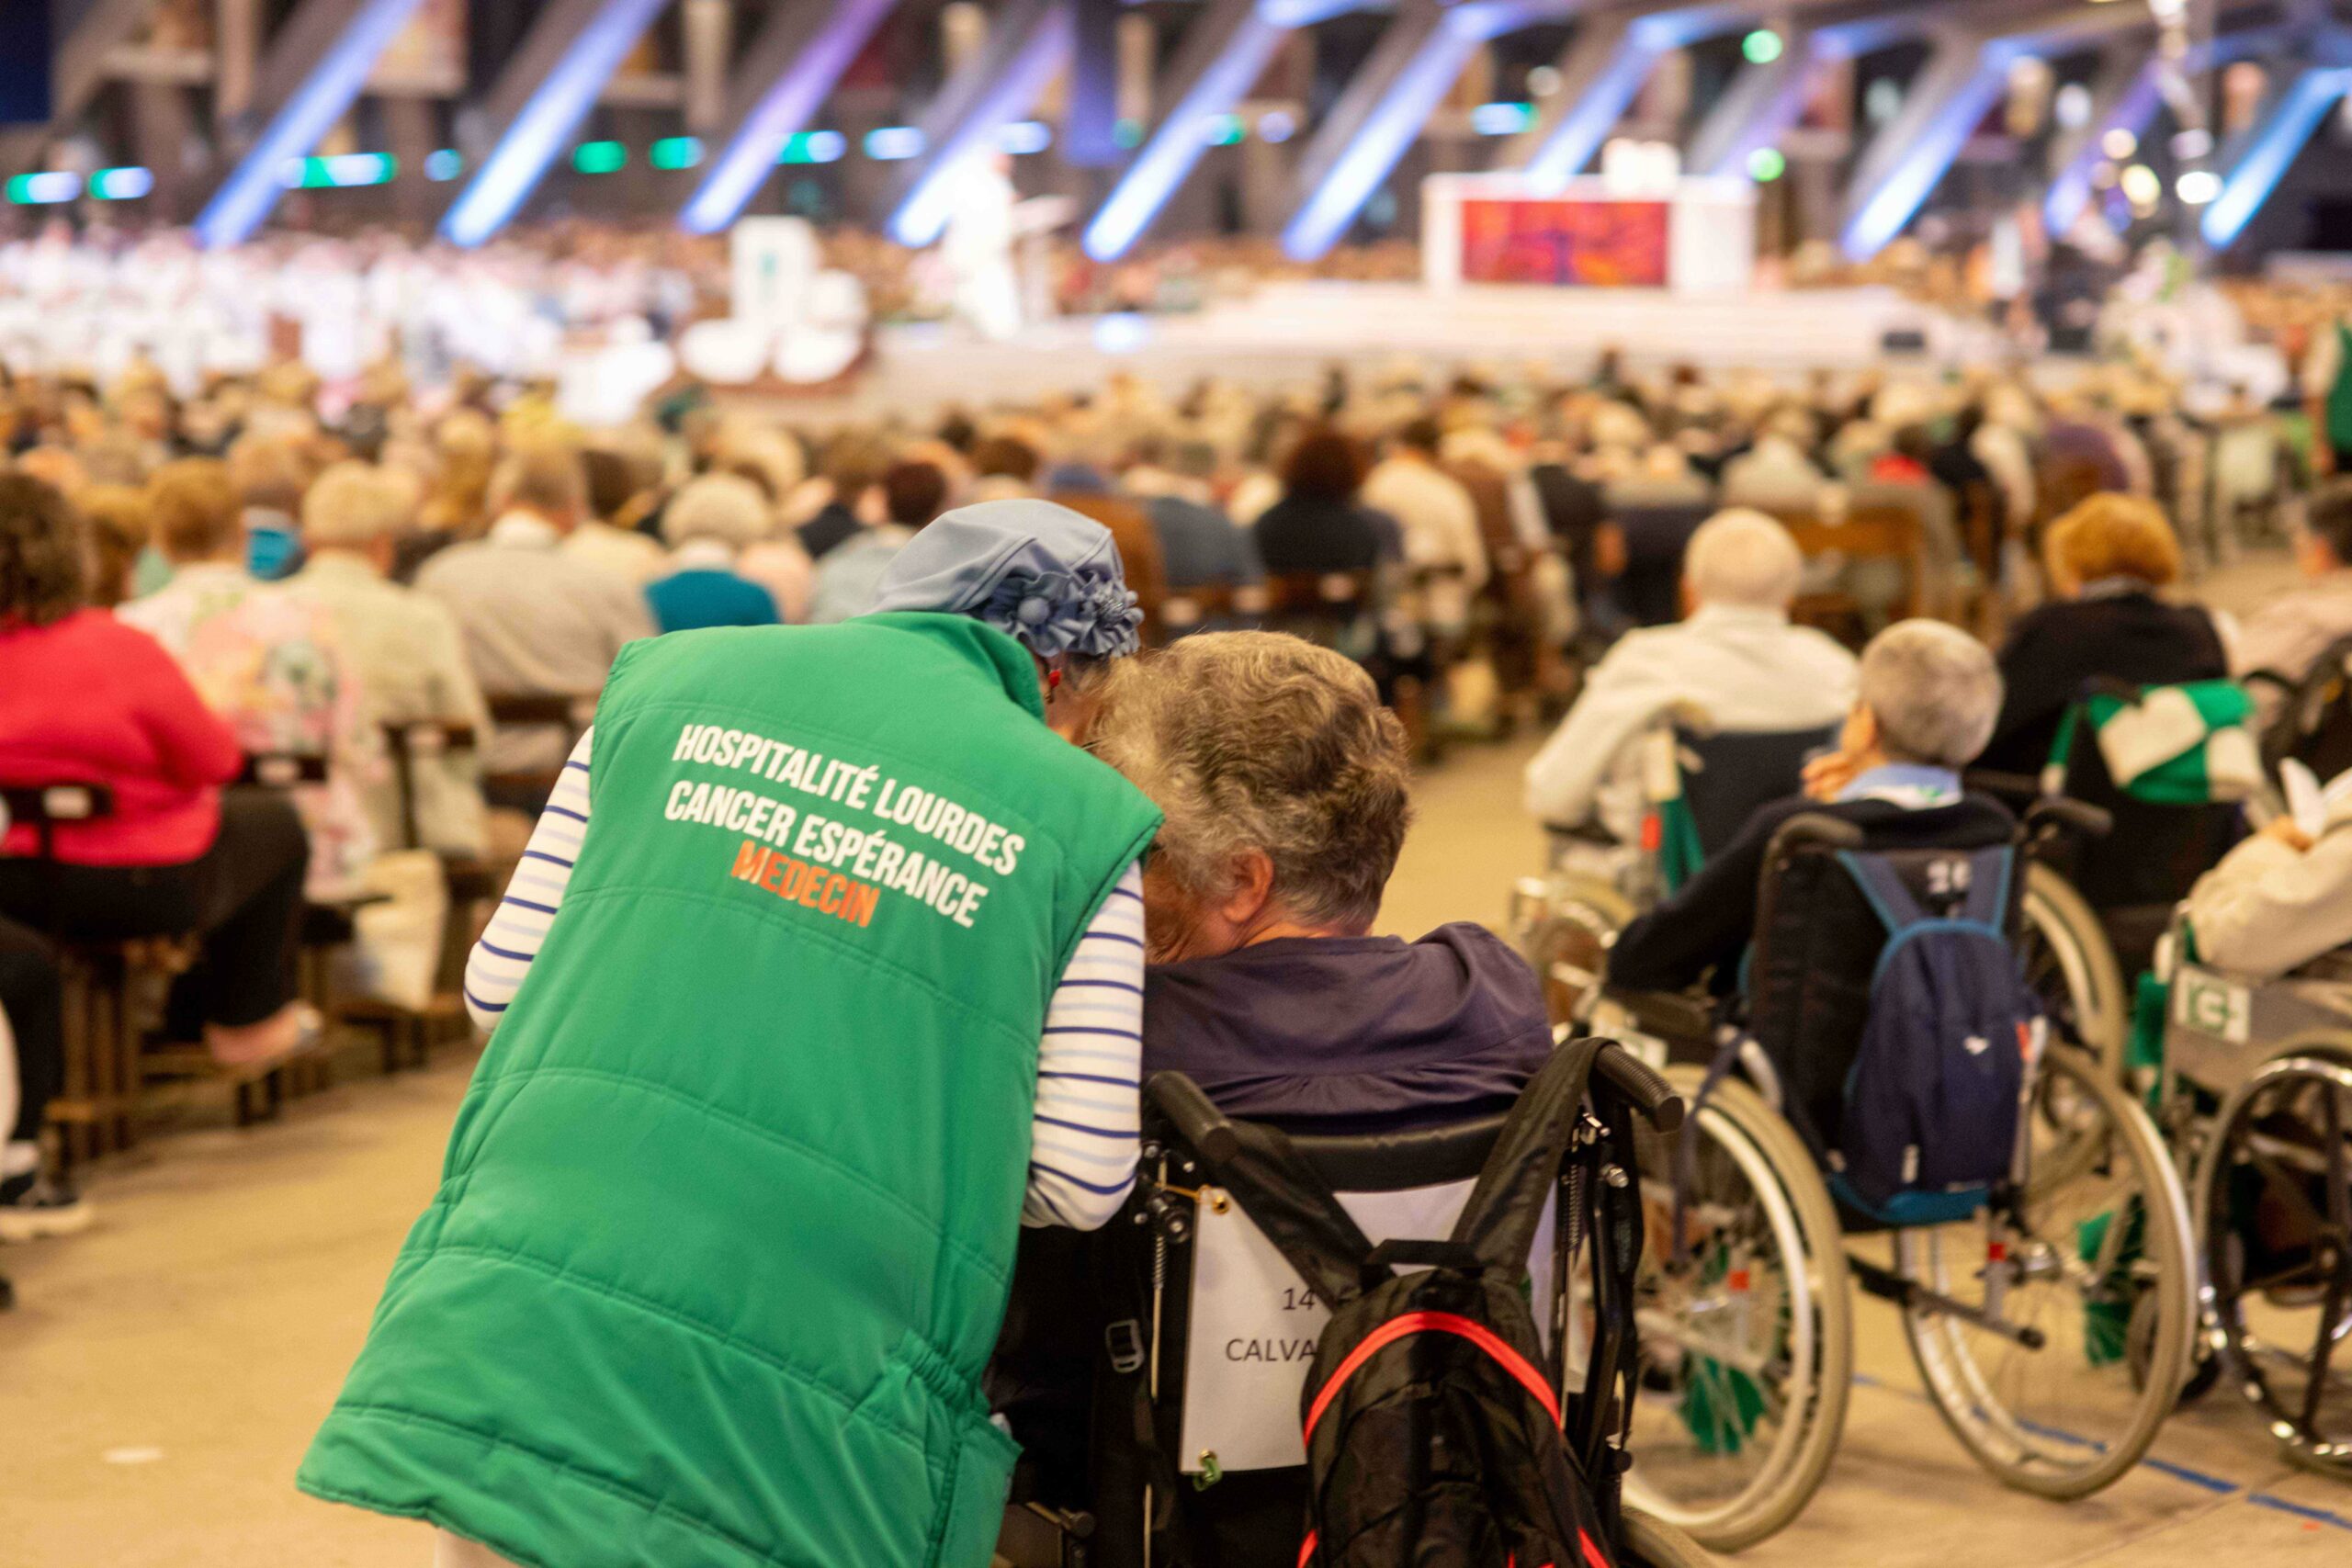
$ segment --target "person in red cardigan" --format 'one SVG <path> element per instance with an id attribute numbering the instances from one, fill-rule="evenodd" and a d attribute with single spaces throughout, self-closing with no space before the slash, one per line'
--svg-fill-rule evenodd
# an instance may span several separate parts
<path id="1" fill-rule="evenodd" d="M 316 1021 L 295 998 L 294 963 L 308 844 L 293 807 L 273 792 L 223 789 L 242 772 L 243 755 L 230 729 L 207 708 L 174 660 L 149 636 L 85 604 L 89 554 L 85 521 L 53 488 L 22 476 L 0 476 L 0 784 L 105 784 L 114 795 L 111 816 L 58 827 L 54 866 L 41 864 L 31 826 L 15 823 L 0 840 L 0 913 L 58 941 L 110 941 L 169 935 L 199 934 L 205 960 L 187 978 L 211 1054 L 225 1064 L 254 1064 L 298 1050 Z"/>

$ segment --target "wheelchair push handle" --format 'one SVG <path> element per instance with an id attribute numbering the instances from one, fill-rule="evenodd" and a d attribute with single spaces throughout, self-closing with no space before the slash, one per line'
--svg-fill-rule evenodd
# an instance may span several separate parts
<path id="1" fill-rule="evenodd" d="M 2038 840 L 2064 833 L 2087 840 L 2104 839 L 2113 829 L 2113 817 L 2109 811 L 2086 802 L 2058 795 L 2045 795 L 2036 800 L 2024 813 L 2023 825 L 2028 840 Z"/>
<path id="2" fill-rule="evenodd" d="M 1856 850 L 1862 846 L 1865 835 L 1857 825 L 1820 812 L 1808 812 L 1788 819 L 1774 834 L 1768 848 L 1767 862 L 1775 862 L 1799 850 L 1815 847 L 1834 850 Z"/>
<path id="3" fill-rule="evenodd" d="M 1238 1153 L 1239 1145 L 1232 1126 L 1196 1083 L 1182 1072 L 1162 1070 L 1150 1075 L 1144 1087 L 1144 1099 L 1167 1119 L 1181 1141 L 1213 1162 L 1224 1162 Z"/>
<path id="4" fill-rule="evenodd" d="M 1614 1042 L 1603 1042 L 1594 1064 L 1594 1073 L 1636 1109 L 1660 1133 L 1673 1133 L 1679 1128 L 1687 1112 L 1684 1102 L 1664 1079 L 1621 1044 Z"/>

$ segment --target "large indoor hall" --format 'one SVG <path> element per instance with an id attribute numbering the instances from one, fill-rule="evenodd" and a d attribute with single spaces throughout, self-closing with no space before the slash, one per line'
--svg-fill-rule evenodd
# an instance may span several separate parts
<path id="1" fill-rule="evenodd" d="M 107 1223 L 73 1244 L 6 1254 L 25 1303 L 6 1325 L 9 1376 L 0 1391 L 0 1431 L 40 1434 L 14 1454 L 6 1562 L 102 1562 L 126 1568 L 239 1568 L 254 1561 L 347 1568 L 398 1568 L 417 1561 L 414 1527 L 303 1498 L 285 1484 L 365 1336 L 378 1282 L 431 1190 L 475 1055 L 453 1047 L 419 1073 L 358 1082 L 294 1106 L 277 1126 L 187 1133 L 156 1156 L 127 1159 L 96 1186 Z M 1795 1526 L 1738 1558 L 1771 1568 L 1888 1568 L 2030 1560 L 2057 1568 L 2199 1568 L 2211 1562 L 2333 1564 L 2352 1544 L 2352 1509 L 2338 1484 L 2287 1463 L 2255 1423 L 2220 1398 L 2177 1416 L 2143 1463 L 2090 1505 L 2018 1498 L 1966 1461 L 1926 1405 L 1890 1312 L 1861 1319 L 1854 1405 L 1826 1488 Z M 1451 919 L 1506 920 L 1509 886 L 1541 849 L 1541 835 L 1510 810 L 1529 744 L 1481 751 L 1424 781 L 1415 795 L 1419 814 L 1377 927 L 1415 933 Z"/>
<path id="2" fill-rule="evenodd" d="M 0 0 L 0 1568 L 2341 1568 L 2352 1542 L 2352 0 Z"/>

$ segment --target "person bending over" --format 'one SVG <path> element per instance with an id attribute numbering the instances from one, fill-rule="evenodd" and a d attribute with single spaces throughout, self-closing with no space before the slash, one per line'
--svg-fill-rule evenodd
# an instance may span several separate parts
<path id="1" fill-rule="evenodd" d="M 1138 860 L 1159 820 L 1144 796 L 1080 749 L 1105 661 L 1133 652 L 1141 618 L 1108 532 L 1061 507 L 1021 501 L 965 508 L 937 521 L 896 558 L 873 614 L 833 627 L 705 627 L 638 642 L 625 651 L 465 975 L 468 1008 L 491 1036 L 451 1139 L 446 1179 L 395 1265 L 364 1349 L 297 1478 L 314 1495 L 434 1522 L 443 1565 L 977 1568 L 995 1540 L 1015 1451 L 989 1418 L 978 1382 L 1001 1325 L 1021 1224 L 1101 1225 L 1125 1201 L 1137 1157 L 1136 1061 L 1143 956 Z"/>
<path id="2" fill-rule="evenodd" d="M 1148 795 L 1167 818 L 1144 874 L 1148 940 L 1142 1066 L 1187 1072 L 1227 1112 L 1317 1133 L 1365 1133 L 1445 1122 L 1508 1106 L 1553 1046 L 1544 1003 L 1532 973 L 1500 940 L 1474 923 L 1446 924 L 1416 942 L 1370 932 L 1410 820 L 1407 741 L 1365 672 L 1341 655 L 1290 636 L 1240 631 L 1189 637 L 1133 671 L 1108 695 L 1095 749 Z"/>
<path id="3" fill-rule="evenodd" d="M 1986 847 L 2007 841 L 2015 825 L 2008 810 L 1988 797 L 1962 793 L 1959 772 L 1982 750 L 2001 706 L 2002 681 L 1989 652 L 1971 636 L 1945 624 L 1914 618 L 1890 626 L 1869 644 L 1860 660 L 1858 694 L 1847 716 L 1838 750 L 1808 764 L 1804 794 L 1760 809 L 1738 836 L 1671 899 L 1627 926 L 1609 955 L 1609 983 L 1614 989 L 1682 990 L 1708 979 L 1720 994 L 1734 989 L 1742 953 L 1750 941 L 1770 840 L 1785 821 L 1815 811 L 1862 827 L 1875 850 Z"/>

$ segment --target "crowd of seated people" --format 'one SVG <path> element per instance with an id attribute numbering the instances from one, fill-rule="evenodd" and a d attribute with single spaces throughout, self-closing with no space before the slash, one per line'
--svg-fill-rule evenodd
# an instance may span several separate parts
<path id="1" fill-rule="evenodd" d="M 978 499 L 1058 497 L 1106 519 L 1145 597 L 1342 576 L 1367 585 L 1361 636 L 1332 649 L 1211 632 L 1177 639 L 1112 694 L 1100 744 L 1170 815 L 1152 869 L 1145 1063 L 1183 1067 L 1235 1112 L 1352 1130 L 1443 1119 L 1500 1103 L 1550 1045 L 1541 989 L 1497 937 L 1457 924 L 1408 942 L 1370 931 L 1407 820 L 1408 739 L 1380 704 L 1397 674 L 1502 664 L 1513 638 L 1586 660 L 1581 695 L 1528 773 L 1527 806 L 1550 821 L 1595 814 L 1623 837 L 1638 810 L 1625 742 L 1668 714 L 1733 732 L 1846 728 L 1813 787 L 1889 832 L 2007 831 L 1997 809 L 1943 795 L 1996 724 L 2026 757 L 2042 651 L 2005 654 L 2011 703 L 1967 633 L 1900 622 L 1861 660 L 1796 618 L 1811 568 L 1787 524 L 1892 488 L 1940 497 L 1950 517 L 1990 495 L 2007 538 L 2039 545 L 2045 438 L 2078 425 L 2114 453 L 2174 439 L 2179 415 L 2133 416 L 2095 389 L 2070 403 L 1995 378 L 1949 387 L 1608 372 L 1590 384 L 1536 374 L 1338 376 L 1269 393 L 1213 380 L 1174 396 L 1123 377 L 1082 396 L 808 427 L 683 400 L 622 430 L 569 429 L 540 388 L 469 382 L 430 396 L 382 377 L 348 407 L 300 373 L 225 378 L 182 396 L 142 371 L 116 387 L 20 378 L 0 393 L 10 461 L 0 512 L 0 784 L 88 780 L 114 787 L 115 816 L 61 831 L 52 869 L 20 826 L 0 848 L 0 986 L 27 1102 L 0 1162 L 0 1238 L 87 1211 L 28 1155 L 62 1057 L 54 946 L 148 935 L 198 941 L 175 1020 L 226 1065 L 282 1059 L 316 1035 L 293 986 L 303 904 L 368 886 L 371 862 L 403 850 L 512 865 L 523 811 L 544 803 L 622 646 L 672 628 L 833 622 L 867 609 L 888 565 L 934 516 Z M 2119 465 L 2147 497 L 2113 497 L 2046 531 L 2052 604 L 2018 625 L 2019 644 L 2075 649 L 2061 679 L 2182 680 L 2232 668 L 2224 626 L 2165 599 L 2180 560 L 2149 539 L 2163 464 Z M 1758 844 L 1746 837 L 1618 946 L 1627 984 L 1685 985 L 1722 961 L 1752 902 Z M 243 782 L 260 754 L 315 757 L 324 775 L 288 792 Z M 395 760 L 386 733 L 423 723 L 465 732 L 471 744 Z M 2313 508 L 2307 563 L 2341 561 L 2325 504 Z M 1477 682 L 1462 682 L 1453 716 L 1472 718 Z"/>

